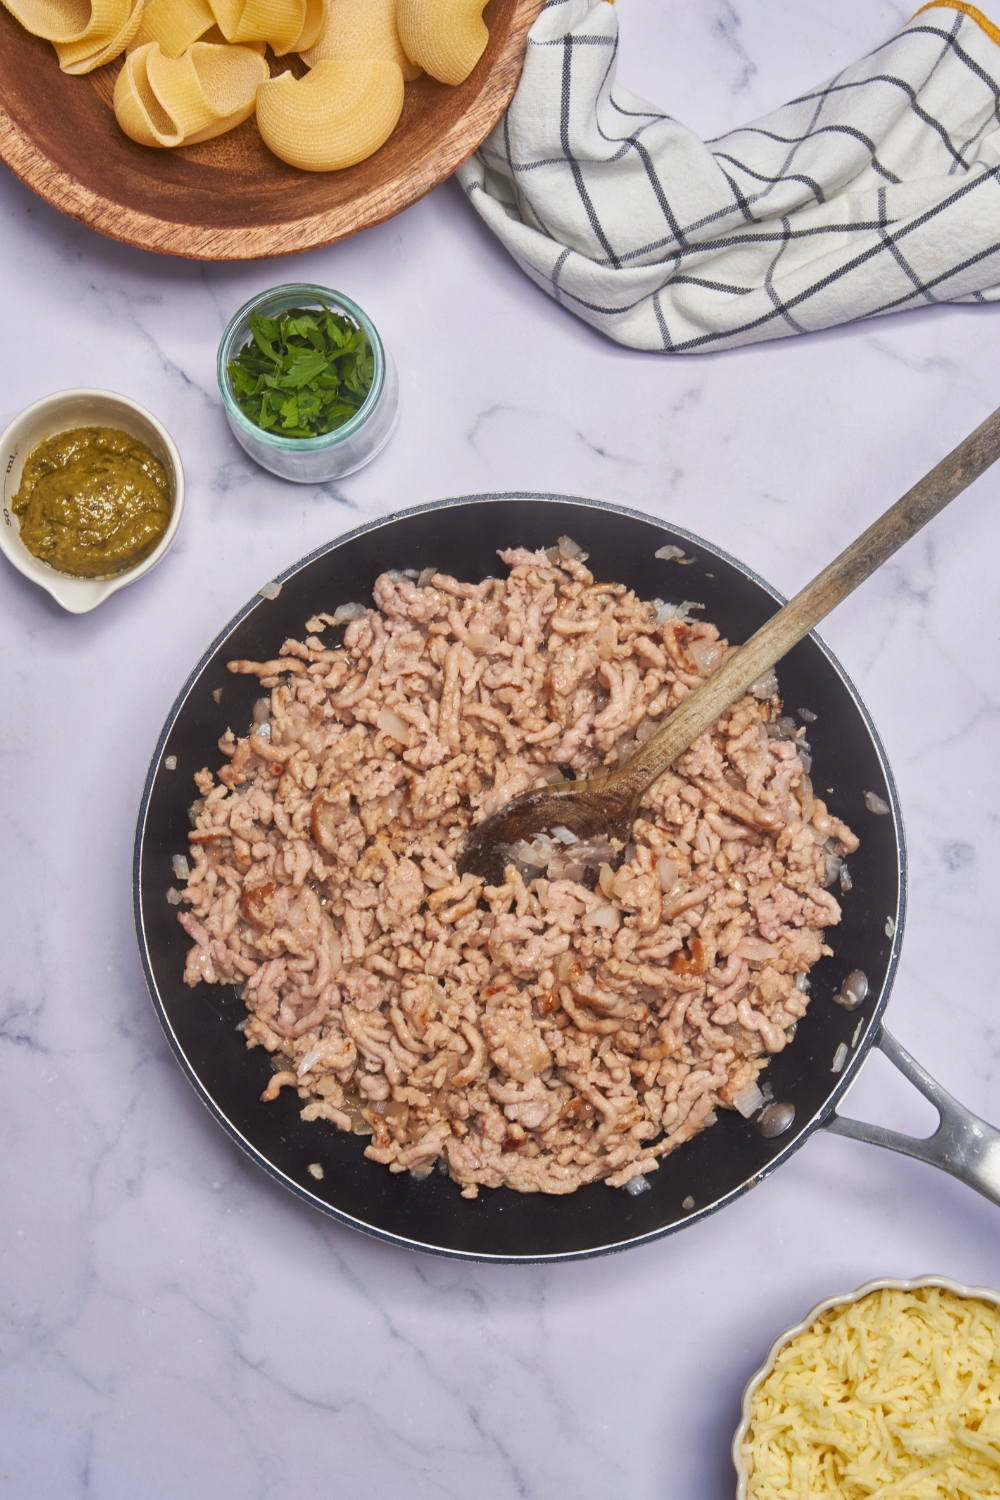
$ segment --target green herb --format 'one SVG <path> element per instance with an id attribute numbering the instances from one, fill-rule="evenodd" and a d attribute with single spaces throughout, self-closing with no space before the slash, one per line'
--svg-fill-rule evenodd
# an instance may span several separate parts
<path id="1" fill-rule="evenodd" d="M 290 438 L 311 438 L 337 430 L 354 416 L 370 391 L 374 376 L 374 355 L 365 334 L 353 321 L 323 305 L 308 309 L 292 308 L 275 320 L 253 313 L 248 320 L 252 337 L 227 366 L 234 395 L 240 410 L 260 428 Z"/>

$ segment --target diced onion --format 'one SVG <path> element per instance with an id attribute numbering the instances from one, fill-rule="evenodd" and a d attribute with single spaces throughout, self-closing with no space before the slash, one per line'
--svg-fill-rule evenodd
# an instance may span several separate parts
<path id="1" fill-rule="evenodd" d="M 651 1185 L 645 1176 L 641 1174 L 637 1174 L 624 1184 L 625 1191 L 631 1195 L 636 1196 L 651 1189 Z"/>
<path id="2" fill-rule="evenodd" d="M 584 562 L 588 557 L 574 540 L 567 536 L 560 536 L 557 541 L 559 554 L 564 559 L 576 558 Z"/>
<path id="3" fill-rule="evenodd" d="M 745 1087 L 740 1093 L 733 1097 L 732 1102 L 734 1108 L 745 1118 L 750 1118 L 764 1105 L 765 1101 L 764 1095 L 755 1081 Z"/>
<path id="4" fill-rule="evenodd" d="M 663 625 L 668 619 L 675 619 L 682 623 L 691 624 L 690 611 L 695 610 L 704 610 L 705 604 L 683 599 L 679 605 L 673 605 L 658 598 L 651 601 L 657 626 Z"/>
<path id="5" fill-rule="evenodd" d="M 664 893 L 670 891 L 677 882 L 680 874 L 680 867 L 672 860 L 664 856 L 657 859 L 655 869 Z"/>
<path id="6" fill-rule="evenodd" d="M 539 834 L 530 842 L 522 840 L 511 849 L 512 860 L 524 879 L 534 879 L 541 870 L 546 871 L 549 878 L 582 881 L 588 868 L 592 868 L 613 857 L 614 852 L 611 845 L 604 841 L 582 841 L 566 827 L 558 826 L 549 834 Z"/>
<path id="7" fill-rule="evenodd" d="M 889 813 L 890 809 L 888 803 L 882 798 L 873 792 L 867 790 L 864 795 L 865 804 L 867 809 L 874 814 L 879 815 L 885 815 Z"/>
<path id="8" fill-rule="evenodd" d="M 772 667 L 765 673 L 752 685 L 750 690 L 753 696 L 760 700 L 767 700 L 778 693 L 778 683 L 775 671 Z"/>
<path id="9" fill-rule="evenodd" d="M 412 730 L 410 725 L 391 709 L 383 707 L 379 712 L 376 722 L 377 728 L 390 735 L 400 743 L 408 747 L 412 744 Z"/>
<path id="10" fill-rule="evenodd" d="M 689 643 L 688 650 L 702 672 L 708 675 L 715 669 L 722 657 L 722 647 L 718 642 L 705 639 L 698 639 Z"/>
<path id="11" fill-rule="evenodd" d="M 190 869 L 187 858 L 183 855 L 174 855 L 172 861 L 173 872 L 176 879 L 181 880 L 187 880 L 190 875 Z"/>
<path id="12" fill-rule="evenodd" d="M 339 605 L 334 612 L 333 619 L 334 625 L 346 624 L 351 621 L 365 617 L 367 611 L 365 607 L 359 603 L 354 602 Z"/>
<path id="13" fill-rule="evenodd" d="M 831 1069 L 832 1073 L 838 1073 L 842 1070 L 847 1059 L 849 1050 L 846 1043 L 841 1042 L 835 1052 Z"/>
<path id="14" fill-rule="evenodd" d="M 170 886 L 166 893 L 166 898 L 168 903 L 175 906 L 181 904 L 183 898 L 181 892 Z"/>
<path id="15" fill-rule="evenodd" d="M 617 925 L 619 917 L 617 909 L 611 905 L 603 905 L 593 909 L 584 916 L 582 925 L 586 928 L 608 928 Z"/>
<path id="16" fill-rule="evenodd" d="M 522 865 L 537 869 L 545 869 L 555 853 L 555 847 L 552 840 L 543 833 L 530 842 L 522 840 L 512 847 L 511 852 L 515 864 Z"/>

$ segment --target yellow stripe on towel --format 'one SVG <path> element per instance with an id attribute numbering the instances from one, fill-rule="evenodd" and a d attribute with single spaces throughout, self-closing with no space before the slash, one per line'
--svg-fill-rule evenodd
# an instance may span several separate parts
<path id="1" fill-rule="evenodd" d="M 932 8 L 949 8 L 963 13 L 976 23 L 990 38 L 995 43 L 1000 45 L 1000 29 L 979 10 L 971 4 L 964 3 L 964 0 L 928 0 L 928 3 L 921 7 L 911 19 L 915 19 L 919 15 Z"/>

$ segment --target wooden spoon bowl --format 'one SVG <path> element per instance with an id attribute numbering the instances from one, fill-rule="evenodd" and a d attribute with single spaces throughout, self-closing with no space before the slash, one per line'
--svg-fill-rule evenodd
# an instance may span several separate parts
<path id="1" fill-rule="evenodd" d="M 295 253 L 323 245 L 392 217 L 446 179 L 475 150 L 500 118 L 515 90 L 525 55 L 527 33 L 544 0 L 490 0 L 483 15 L 490 32 L 489 46 L 471 76 L 455 88 L 423 76 L 407 85 L 403 115 L 393 135 L 372 157 L 344 171 L 313 174 L 286 165 L 265 147 L 253 120 L 212 141 L 173 151 L 146 148 L 133 142 L 119 129 L 110 105 L 119 60 L 82 78 L 62 74 L 50 44 L 29 34 L 0 6 L 0 157 L 24 183 L 59 210 L 112 238 L 146 249 L 195 259 L 240 260 Z M 297 58 L 270 59 L 272 72 L 306 71 Z"/>

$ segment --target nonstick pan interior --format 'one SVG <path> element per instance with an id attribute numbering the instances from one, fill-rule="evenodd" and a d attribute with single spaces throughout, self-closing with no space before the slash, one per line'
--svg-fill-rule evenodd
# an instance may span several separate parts
<path id="1" fill-rule="evenodd" d="M 836 955 L 813 968 L 811 1005 L 792 1045 L 772 1060 L 764 1075 L 777 1099 L 795 1104 L 794 1128 L 775 1140 L 765 1140 L 754 1122 L 725 1110 L 714 1125 L 670 1156 L 649 1177 L 650 1190 L 635 1196 L 596 1183 L 563 1198 L 483 1189 L 476 1201 L 463 1200 L 453 1182 L 436 1172 L 422 1182 L 389 1172 L 363 1158 L 364 1139 L 342 1134 L 326 1122 L 302 1123 L 295 1093 L 286 1089 L 272 1105 L 259 1102 L 271 1070 L 262 1049 L 248 1051 L 235 1027 L 247 1014 L 234 988 L 181 983 L 187 940 L 166 897 L 173 855 L 186 851 L 194 772 L 221 764 L 216 742 L 229 726 L 243 734 L 260 691 L 256 678 L 232 677 L 224 664 L 234 657 L 266 659 L 314 613 L 355 599 L 370 605 L 373 580 L 385 569 L 434 567 L 472 581 L 504 573 L 496 549 L 519 545 L 536 549 L 567 533 L 585 549 L 599 578 L 626 583 L 642 597 L 698 601 L 730 642 L 742 642 L 776 609 L 781 597 L 735 560 L 691 534 L 622 508 L 556 495 L 471 496 L 401 513 L 364 527 L 304 559 L 282 576 L 277 598 L 255 597 L 209 648 L 174 704 L 154 754 L 141 807 L 135 849 L 134 889 L 138 938 L 151 993 L 168 1039 L 190 1080 L 218 1121 L 262 1167 L 316 1207 L 361 1230 L 416 1248 L 464 1258 L 517 1261 L 577 1258 L 616 1250 L 672 1232 L 724 1206 L 780 1164 L 833 1112 L 873 1040 L 895 968 L 902 928 L 904 846 L 895 789 L 875 730 L 848 677 L 815 636 L 802 641 L 777 669 L 786 712 L 805 707 L 818 717 L 810 729 L 815 791 L 863 840 L 849 866 L 854 888 L 842 898 L 844 920 L 827 935 Z M 859 967 L 870 977 L 869 998 L 852 1014 L 831 1001 L 845 976 Z M 696 560 L 687 566 L 654 558 L 656 550 L 674 542 Z M 875 792 L 890 805 L 890 817 L 866 810 L 864 792 Z M 830 1071 L 841 1042 L 851 1051 L 842 1073 Z M 306 1169 L 318 1161 L 325 1173 L 318 1183 Z"/>

